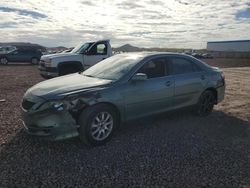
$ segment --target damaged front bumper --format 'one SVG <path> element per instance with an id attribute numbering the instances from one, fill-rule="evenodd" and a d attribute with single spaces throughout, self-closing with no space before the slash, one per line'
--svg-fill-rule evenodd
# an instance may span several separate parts
<path id="1" fill-rule="evenodd" d="M 75 121 L 69 112 L 66 111 L 62 112 L 55 113 L 48 112 L 32 113 L 28 113 L 23 110 L 22 111 L 22 118 L 24 127 L 26 132 L 31 135 L 42 137 L 49 140 L 60 140 L 73 137 L 78 136 L 77 126 Z"/>
<path id="2" fill-rule="evenodd" d="M 21 113 L 24 128 L 27 133 L 34 136 L 38 136 L 45 139 L 50 140 L 60 140 L 73 137 L 78 136 L 78 127 L 79 127 L 76 122 L 76 121 L 71 114 L 68 109 L 65 108 L 65 109 L 58 111 L 50 107 L 50 102 L 46 102 L 36 101 L 33 106 L 29 108 L 31 109 L 24 108 L 25 104 L 22 104 Z M 38 109 L 35 108 L 40 108 Z"/>

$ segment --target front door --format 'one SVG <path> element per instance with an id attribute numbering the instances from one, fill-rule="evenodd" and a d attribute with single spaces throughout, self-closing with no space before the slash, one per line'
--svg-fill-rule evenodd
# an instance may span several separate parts
<path id="1" fill-rule="evenodd" d="M 11 52 L 10 53 L 8 56 L 8 60 L 11 62 L 20 62 L 20 59 L 22 55 L 22 52 L 20 50 L 16 50 Z"/>
<path id="2" fill-rule="evenodd" d="M 150 60 L 143 65 L 136 73 L 145 73 L 148 77 L 148 79 L 143 81 L 132 81 L 128 82 L 125 91 L 124 95 L 126 106 L 126 119 L 128 120 L 137 118 L 148 115 L 165 111 L 173 107 L 174 84 L 174 80 L 173 76 L 168 75 L 167 70 L 166 72 L 167 63 L 165 58 L 158 58 Z"/>
<path id="3" fill-rule="evenodd" d="M 107 58 L 108 57 L 107 52 L 107 47 L 108 49 L 107 42 L 100 42 L 95 44 L 94 44 L 88 52 L 88 53 L 84 55 L 84 64 L 86 68 L 88 68 L 101 61 Z"/>

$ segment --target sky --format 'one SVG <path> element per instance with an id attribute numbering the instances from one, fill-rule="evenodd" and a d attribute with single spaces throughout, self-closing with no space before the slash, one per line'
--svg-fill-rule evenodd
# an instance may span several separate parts
<path id="1" fill-rule="evenodd" d="M 206 41 L 237 40 L 246 40 L 250 39 L 250 0 L 154 0 L 51 0 L 0 0 L 0 42 L 29 42 L 41 44 L 47 47 L 58 46 L 63 46 L 70 47 L 75 46 L 80 42 L 87 42 L 102 39 L 110 39 L 114 48 L 127 43 L 141 47 L 188 48 L 206 48 Z"/>

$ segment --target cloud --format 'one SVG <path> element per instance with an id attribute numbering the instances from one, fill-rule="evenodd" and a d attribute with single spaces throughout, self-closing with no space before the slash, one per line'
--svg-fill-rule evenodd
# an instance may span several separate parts
<path id="1" fill-rule="evenodd" d="M 135 1 L 122 1 L 124 2 L 120 2 L 116 4 L 117 7 L 123 9 L 130 9 L 145 8 L 143 7 L 145 6 L 141 5 Z"/>
<path id="2" fill-rule="evenodd" d="M 4 7 L 0 7 L 0 12 L 14 12 L 20 15 L 29 16 L 33 17 L 31 18 L 36 18 L 36 19 L 40 18 L 44 18 L 48 17 L 44 14 L 34 11 L 27 10 L 23 9 L 14 8 Z"/>
<path id="3" fill-rule="evenodd" d="M 234 0 L 221 1 L 213 0 L 167 0 L 125 0 L 116 1 L 98 0 L 89 1 L 83 0 L 43 0 L 42 2 L 38 0 L 27 1 L 15 0 L 1 0 L 0 13 L 0 41 L 4 42 L 11 41 L 20 41 L 38 43 L 47 46 L 53 46 L 62 45 L 70 47 L 75 45 L 80 41 L 90 41 L 107 38 L 111 39 L 112 45 L 116 46 L 128 43 L 139 46 L 156 47 L 170 47 L 201 48 L 206 47 L 206 42 L 212 40 L 220 40 L 249 39 L 250 19 L 247 15 L 249 10 L 249 0 L 234 1 Z"/>
<path id="4" fill-rule="evenodd" d="M 0 28 L 15 28 L 18 24 L 15 22 L 2 22 L 4 23 L 0 23 Z"/>
<path id="5" fill-rule="evenodd" d="M 96 5 L 91 1 L 86 0 L 82 0 L 81 3 L 85 5 L 94 6 Z"/>

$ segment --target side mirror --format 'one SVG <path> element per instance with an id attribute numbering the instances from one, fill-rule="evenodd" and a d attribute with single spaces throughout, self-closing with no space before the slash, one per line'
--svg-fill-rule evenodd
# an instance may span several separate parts
<path id="1" fill-rule="evenodd" d="M 86 55 L 87 55 L 88 51 L 86 50 L 85 50 L 81 52 L 81 54 Z"/>
<path id="2" fill-rule="evenodd" d="M 147 75 L 143 73 L 139 73 L 135 74 L 132 78 L 133 81 L 143 81 L 147 80 Z"/>
<path id="3" fill-rule="evenodd" d="M 86 50 L 85 53 L 85 55 L 89 56 L 94 55 L 92 51 L 90 50 Z"/>

